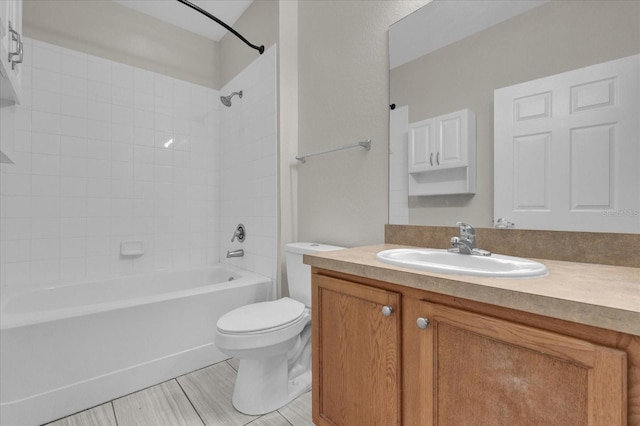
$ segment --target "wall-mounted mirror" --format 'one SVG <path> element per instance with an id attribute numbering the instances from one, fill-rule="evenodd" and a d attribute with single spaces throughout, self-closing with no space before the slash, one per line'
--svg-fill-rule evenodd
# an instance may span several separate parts
<path id="1" fill-rule="evenodd" d="M 450 225 L 460 220 L 482 227 L 494 227 L 494 174 L 503 164 L 494 164 L 494 93 L 496 89 L 517 85 L 640 54 L 640 1 L 533 1 L 435 0 L 391 26 L 389 35 L 390 63 L 390 103 L 396 106 L 390 112 L 390 224 Z M 407 129 L 410 124 L 464 109 L 474 111 L 476 118 L 476 193 L 427 196 L 409 196 L 407 186 Z M 602 232 L 640 232 L 640 211 L 636 208 L 619 208 L 620 199 L 611 199 L 608 209 L 598 210 L 600 216 L 628 215 L 628 225 L 598 228 Z M 591 165 L 583 159 L 581 165 L 583 171 L 592 167 L 615 184 L 620 168 L 629 168 L 626 164 L 609 164 L 610 172 L 603 172 L 600 164 Z M 547 221 L 515 227 L 529 229 L 575 229 L 565 224 L 551 224 Z M 632 156 L 640 163 L 640 142 L 636 123 Z M 640 199 L 640 183 L 636 180 L 631 191 Z M 630 93 L 638 104 L 638 81 Z M 545 183 L 552 193 L 556 190 L 552 180 Z M 611 93 L 620 95 L 620 88 L 612 86 Z M 580 230 L 589 231 L 589 219 Z M 617 141 L 613 141 L 611 151 L 615 150 Z"/>

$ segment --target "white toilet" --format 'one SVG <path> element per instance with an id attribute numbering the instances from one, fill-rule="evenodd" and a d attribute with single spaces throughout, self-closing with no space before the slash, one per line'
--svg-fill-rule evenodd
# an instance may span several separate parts
<path id="1" fill-rule="evenodd" d="M 240 362 L 232 399 L 233 405 L 238 411 L 251 415 L 261 415 L 278 409 L 310 389 L 311 385 L 311 279 L 310 267 L 302 263 L 303 254 L 309 254 L 340 249 L 344 247 L 312 243 L 294 243 L 285 245 L 289 293 L 291 298 L 287 297 L 277 300 L 246 305 L 228 312 L 219 319 L 215 336 L 215 343 L 219 350 L 230 356 L 238 358 Z"/>

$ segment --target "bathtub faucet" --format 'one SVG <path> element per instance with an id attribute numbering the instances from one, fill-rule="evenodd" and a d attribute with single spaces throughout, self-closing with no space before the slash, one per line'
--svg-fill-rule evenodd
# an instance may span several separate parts
<path id="1" fill-rule="evenodd" d="M 227 251 L 226 257 L 229 258 L 238 257 L 242 257 L 244 256 L 244 252 L 243 249 L 237 249 L 239 250 Z"/>
<path id="2" fill-rule="evenodd" d="M 236 238 L 237 238 L 239 242 L 243 242 L 245 238 L 245 229 L 244 225 L 240 224 L 239 224 L 236 229 L 230 242 L 234 242 Z"/>

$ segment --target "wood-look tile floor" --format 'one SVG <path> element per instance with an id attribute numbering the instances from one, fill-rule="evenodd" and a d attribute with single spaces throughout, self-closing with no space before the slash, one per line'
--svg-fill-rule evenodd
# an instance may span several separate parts
<path id="1" fill-rule="evenodd" d="M 242 414 L 233 408 L 231 400 L 237 369 L 237 360 L 227 360 L 109 402 L 48 424 L 45 426 L 234 426 L 239 425 L 262 426 L 312 426 L 311 415 L 311 393 L 307 392 L 281 409 L 262 416 L 250 416 Z"/>

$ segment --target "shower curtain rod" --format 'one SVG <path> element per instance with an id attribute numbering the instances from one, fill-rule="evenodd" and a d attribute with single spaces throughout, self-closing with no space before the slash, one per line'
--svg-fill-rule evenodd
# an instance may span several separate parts
<path id="1" fill-rule="evenodd" d="M 263 54 L 264 50 L 264 45 L 258 46 L 251 43 L 234 29 L 216 17 L 205 10 L 187 0 L 176 0 L 179 2 L 197 11 L 213 20 L 224 27 L 231 32 L 245 43 L 252 48 L 258 50 L 259 54 Z"/>

